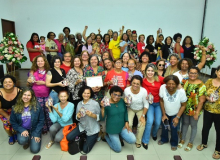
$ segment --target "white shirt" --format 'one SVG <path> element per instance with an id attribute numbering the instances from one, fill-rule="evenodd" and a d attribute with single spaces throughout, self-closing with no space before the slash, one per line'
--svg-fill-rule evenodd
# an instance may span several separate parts
<path id="1" fill-rule="evenodd" d="M 163 97 L 165 111 L 167 115 L 172 116 L 176 115 L 178 113 L 181 106 L 181 103 L 183 103 L 187 101 L 187 99 L 184 89 L 180 89 L 176 90 L 176 92 L 171 96 L 167 90 L 166 88 L 166 84 L 163 84 L 160 88 L 159 95 L 162 99 Z"/>
<path id="2" fill-rule="evenodd" d="M 183 79 L 188 79 L 189 75 L 188 77 L 188 73 L 183 75 L 180 73 L 181 70 L 178 71 L 173 74 L 173 75 L 177 76 L 180 82 L 181 83 Z"/>
<path id="3" fill-rule="evenodd" d="M 131 86 L 129 87 L 127 87 L 124 91 L 125 96 L 128 96 L 130 94 L 132 98 L 132 102 L 130 106 L 131 109 L 136 110 L 142 110 L 145 106 L 145 108 L 149 108 L 149 104 L 147 100 L 146 101 L 147 94 L 147 90 L 145 88 L 141 87 L 140 86 L 140 90 L 138 94 L 133 94 L 131 91 Z"/>

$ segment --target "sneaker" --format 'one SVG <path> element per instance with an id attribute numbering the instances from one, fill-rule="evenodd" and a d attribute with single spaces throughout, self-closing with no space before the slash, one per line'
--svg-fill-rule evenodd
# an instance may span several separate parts
<path id="1" fill-rule="evenodd" d="M 98 142 L 101 140 L 101 136 L 100 135 L 97 139 L 97 143 Z"/>
<path id="2" fill-rule="evenodd" d="M 45 148 L 48 149 L 55 143 L 52 141 L 50 141 L 46 146 Z"/>

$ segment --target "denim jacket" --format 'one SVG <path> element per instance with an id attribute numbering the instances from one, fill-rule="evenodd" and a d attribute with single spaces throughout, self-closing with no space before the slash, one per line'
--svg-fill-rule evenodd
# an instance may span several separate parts
<path id="1" fill-rule="evenodd" d="M 31 127 L 30 132 L 31 136 L 36 137 L 41 137 L 41 133 L 44 123 L 44 119 L 45 119 L 43 111 L 41 106 L 37 102 L 36 111 L 32 108 L 30 112 L 31 112 Z M 21 118 L 22 113 L 15 113 L 14 108 L 13 106 L 13 108 L 10 117 L 10 122 L 13 128 L 16 132 L 21 133 L 28 129 L 26 129 L 22 127 L 22 116 Z"/>

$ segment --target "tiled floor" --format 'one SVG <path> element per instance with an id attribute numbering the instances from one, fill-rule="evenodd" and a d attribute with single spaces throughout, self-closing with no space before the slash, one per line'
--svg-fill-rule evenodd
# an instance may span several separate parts
<path id="1" fill-rule="evenodd" d="M 201 138 L 202 122 L 203 120 L 201 115 L 199 122 L 197 134 L 192 151 L 186 153 L 183 148 L 176 151 L 171 151 L 169 144 L 165 144 L 160 147 L 156 142 L 151 139 L 149 144 L 149 148 L 150 149 L 146 150 L 142 147 L 137 149 L 136 146 L 125 143 L 125 145 L 122 149 L 122 153 L 116 153 L 110 149 L 106 142 L 97 142 L 91 152 L 87 155 L 89 160 L 126 160 L 127 155 L 134 155 L 135 160 L 173 160 L 173 155 L 180 155 L 183 160 L 211 160 L 213 152 L 214 152 L 216 135 L 215 134 L 214 126 L 211 128 L 209 136 L 208 148 L 200 152 L 196 150 L 196 146 L 201 143 Z M 8 145 L 8 139 L 5 133 L 1 126 L 0 131 L 0 160 L 32 160 L 33 154 L 28 150 L 23 150 L 22 146 L 17 143 L 13 145 Z M 55 144 L 48 150 L 45 149 L 45 145 L 49 142 L 49 135 L 45 135 L 47 136 L 43 136 L 42 145 L 41 151 L 39 152 L 42 160 L 68 160 L 70 159 L 79 160 L 81 154 L 74 155 L 70 155 L 66 152 L 61 152 L 59 144 Z M 187 135 L 188 139 L 189 137 L 190 128 Z M 161 130 L 160 128 L 158 135 L 159 138 Z"/>

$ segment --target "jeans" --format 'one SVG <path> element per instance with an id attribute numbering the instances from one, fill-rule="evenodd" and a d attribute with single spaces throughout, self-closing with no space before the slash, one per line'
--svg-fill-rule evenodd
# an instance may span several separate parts
<path id="1" fill-rule="evenodd" d="M 52 90 L 49 95 L 53 100 L 53 105 L 57 104 L 59 102 L 58 93 L 53 90 Z"/>
<path id="2" fill-rule="evenodd" d="M 171 137 L 170 142 L 171 146 L 176 147 L 177 147 L 178 143 L 178 140 L 177 127 L 174 127 L 173 124 L 173 120 L 176 116 L 177 115 L 172 116 L 169 116 L 167 115 L 171 131 Z M 165 143 L 168 142 L 169 142 L 168 133 L 168 129 L 165 129 L 164 124 L 162 124 L 162 128 L 161 141 Z"/>
<path id="3" fill-rule="evenodd" d="M 184 56 L 184 53 L 181 53 L 181 57 L 183 60 Z"/>
<path id="4" fill-rule="evenodd" d="M 58 52 L 57 54 L 61 59 L 62 61 L 63 59 L 63 54 Z"/>
<path id="5" fill-rule="evenodd" d="M 107 142 L 111 149 L 115 151 L 116 152 L 121 152 L 121 143 L 119 137 L 119 135 L 128 143 L 130 144 L 134 144 L 136 142 L 136 138 L 134 134 L 132 132 L 128 132 L 128 130 L 127 129 L 123 129 L 119 134 L 110 134 L 106 135 L 105 138 Z"/>
<path id="6" fill-rule="evenodd" d="M 21 133 L 17 133 L 17 139 L 19 144 L 21 145 L 25 145 L 29 143 L 30 141 L 30 151 L 35 154 L 39 152 L 41 147 L 41 139 L 39 143 L 36 142 L 33 136 L 32 140 L 30 137 L 32 137 L 29 131 L 29 136 L 27 137 L 21 136 Z"/>
<path id="7" fill-rule="evenodd" d="M 220 152 L 220 123 L 219 118 L 220 120 L 220 114 L 216 114 L 208 112 L 209 111 L 204 110 L 203 122 L 202 137 L 202 144 L 205 144 L 206 145 L 208 140 L 209 132 L 210 128 L 212 127 L 212 123 L 214 123 L 215 128 L 216 132 L 216 145 L 215 150 L 219 152 Z"/>
<path id="8" fill-rule="evenodd" d="M 96 134 L 88 136 L 86 136 L 86 141 L 83 146 L 83 152 L 85 153 L 89 153 L 92 149 L 96 142 L 98 137 L 98 133 L 96 133 Z M 68 141 L 72 141 L 76 139 L 75 138 L 81 134 L 83 133 L 79 131 L 79 126 L 78 126 L 70 132 L 66 137 Z"/>
<path id="9" fill-rule="evenodd" d="M 149 108 L 147 114 L 147 120 L 144 133 L 142 138 L 142 142 L 145 144 L 148 144 L 150 139 L 150 135 L 153 122 L 154 124 L 152 131 L 152 135 L 153 137 L 157 137 L 157 133 L 160 125 L 161 124 L 162 114 L 160 106 L 160 105 L 159 101 L 158 103 L 154 103 L 149 105 Z"/>
<path id="10" fill-rule="evenodd" d="M 64 137 L 63 134 L 63 127 L 58 123 L 54 123 L 50 128 L 49 130 L 50 134 L 51 140 L 59 143 L 63 138 Z"/>
<path id="11" fill-rule="evenodd" d="M 182 132 L 182 115 L 179 120 L 179 122 L 177 126 L 177 131 Z"/>

